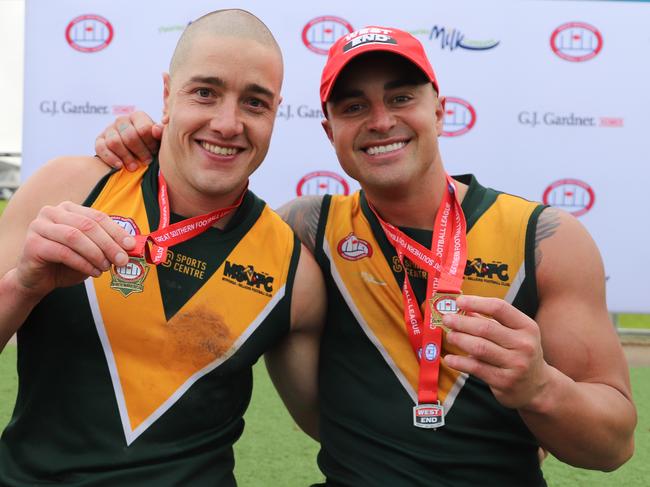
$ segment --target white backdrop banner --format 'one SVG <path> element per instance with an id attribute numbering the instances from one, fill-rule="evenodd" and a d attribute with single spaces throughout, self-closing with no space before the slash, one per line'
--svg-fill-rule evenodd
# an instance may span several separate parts
<path id="1" fill-rule="evenodd" d="M 246 8 L 261 18 L 274 33 L 285 55 L 284 100 L 277 117 L 272 145 L 266 161 L 251 179 L 252 188 L 274 208 L 298 194 L 346 193 L 359 186 L 343 173 L 320 126 L 319 79 L 328 48 L 338 36 L 370 24 L 395 26 L 411 32 L 423 42 L 438 76 L 442 95 L 448 96 L 442 151 L 447 170 L 453 174 L 474 172 L 483 184 L 562 208 L 576 215 L 592 234 L 603 255 L 607 275 L 608 306 L 614 312 L 650 312 L 650 279 L 644 277 L 645 267 L 637 267 L 650 247 L 650 225 L 643 223 L 650 204 L 649 176 L 650 78 L 649 47 L 650 4 L 637 2 L 541 1 L 424 1 L 401 0 L 397 9 L 394 3 L 333 0 L 326 2 L 228 2 L 197 0 L 191 2 L 106 0 L 27 0 L 23 169 L 23 179 L 50 158 L 66 154 L 92 154 L 96 135 L 117 116 L 141 109 L 158 118 L 162 107 L 162 78 L 180 33 L 191 20 L 216 8 Z"/>

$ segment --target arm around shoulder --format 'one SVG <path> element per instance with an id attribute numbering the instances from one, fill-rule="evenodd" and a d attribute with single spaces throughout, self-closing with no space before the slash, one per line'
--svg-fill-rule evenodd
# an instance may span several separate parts
<path id="1" fill-rule="evenodd" d="M 326 311 L 326 293 L 322 274 L 312 255 L 303 246 L 293 287 L 291 306 L 291 330 L 287 337 L 265 356 L 268 371 L 285 405 L 301 429 L 318 441 L 318 367 L 320 339 Z"/>

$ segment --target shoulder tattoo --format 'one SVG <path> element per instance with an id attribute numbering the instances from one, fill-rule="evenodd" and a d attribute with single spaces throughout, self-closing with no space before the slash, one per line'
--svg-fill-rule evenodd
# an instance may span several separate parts
<path id="1" fill-rule="evenodd" d="M 555 234 L 556 230 L 560 224 L 560 213 L 556 208 L 548 207 L 541 212 L 538 219 L 534 245 L 535 267 L 538 267 L 542 260 L 543 254 L 540 248 L 541 241 L 550 237 Z"/>
<path id="2" fill-rule="evenodd" d="M 316 235 L 318 226 L 323 196 L 304 196 L 295 199 L 283 205 L 276 211 L 281 217 L 293 230 L 304 245 L 313 253 L 315 248 Z"/>

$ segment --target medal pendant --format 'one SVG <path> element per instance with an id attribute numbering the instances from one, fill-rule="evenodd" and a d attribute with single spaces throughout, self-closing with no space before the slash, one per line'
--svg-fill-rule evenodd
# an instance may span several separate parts
<path id="1" fill-rule="evenodd" d="M 420 404 L 413 407 L 413 423 L 415 427 L 429 429 L 435 429 L 444 426 L 445 423 L 444 418 L 444 408 L 439 402 L 436 404 Z"/>
<path id="2" fill-rule="evenodd" d="M 446 331 L 450 331 L 442 325 L 442 316 L 446 314 L 464 314 L 462 310 L 459 310 L 456 304 L 456 298 L 462 294 L 460 293 L 442 293 L 436 292 L 432 298 L 429 301 L 431 308 L 431 323 L 433 327 L 442 326 Z"/>

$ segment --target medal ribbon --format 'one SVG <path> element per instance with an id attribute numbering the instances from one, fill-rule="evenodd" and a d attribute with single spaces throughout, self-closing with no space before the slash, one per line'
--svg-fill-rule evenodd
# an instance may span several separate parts
<path id="1" fill-rule="evenodd" d="M 135 257 L 144 257 L 148 263 L 158 265 L 166 259 L 167 248 L 188 240 L 204 232 L 214 224 L 229 214 L 241 205 L 248 186 L 242 192 L 236 203 L 231 206 L 213 211 L 209 213 L 192 217 L 170 225 L 170 209 L 167 184 L 160 170 L 158 176 L 159 187 L 158 198 L 160 213 L 158 229 L 146 235 L 135 235 L 136 245 L 128 254 Z"/>
<path id="2" fill-rule="evenodd" d="M 432 404 L 438 401 L 438 386 L 439 370 L 442 346 L 442 328 L 432 323 L 431 308 L 425 304 L 425 313 L 423 318 L 412 288 L 404 261 L 405 255 L 416 265 L 427 272 L 427 287 L 425 303 L 438 292 L 460 294 L 464 273 L 467 252 L 466 243 L 466 223 L 454 183 L 450 176 L 446 175 L 447 187 L 436 215 L 434 223 L 431 249 L 428 249 L 409 237 L 396 227 L 382 219 L 370 204 L 372 209 L 389 241 L 396 251 L 404 272 L 402 292 L 404 307 L 404 319 L 410 342 L 420 366 L 418 389 L 418 404 Z M 434 347 L 434 360 L 427 359 L 427 348 Z"/>

